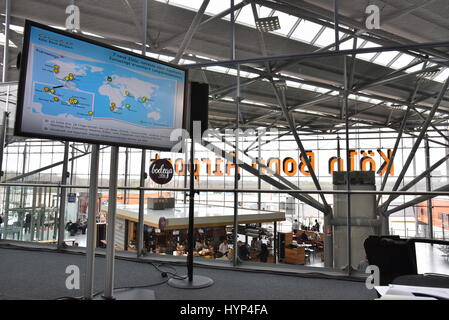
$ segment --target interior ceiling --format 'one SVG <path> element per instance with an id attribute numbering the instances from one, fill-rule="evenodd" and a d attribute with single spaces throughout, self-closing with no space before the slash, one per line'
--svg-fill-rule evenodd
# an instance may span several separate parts
<path id="1" fill-rule="evenodd" d="M 312 132 L 337 131 L 344 122 L 344 63 L 342 55 L 295 61 L 273 61 L 268 64 L 249 64 L 241 66 L 242 72 L 250 72 L 256 80 L 241 77 L 241 127 L 262 127 L 273 126 L 282 129 L 290 130 L 274 91 L 273 86 L 266 78 L 287 80 L 289 85 L 284 92 L 286 104 L 298 129 Z M 349 94 L 358 94 L 348 100 L 348 112 L 351 117 L 351 124 L 359 123 L 367 126 L 399 129 L 406 107 L 414 96 L 413 104 L 422 115 L 411 110 L 408 115 L 406 125 L 408 131 L 419 129 L 428 110 L 432 107 L 443 83 L 422 77 L 442 73 L 448 65 L 449 47 L 414 50 L 406 53 L 428 64 L 408 73 L 361 59 L 347 59 L 348 71 L 353 70 Z M 340 24 L 348 33 L 364 29 L 365 9 L 368 4 L 376 4 L 381 10 L 381 29 L 361 33 L 357 39 L 357 45 L 367 40 L 385 46 L 419 43 L 449 41 L 449 2 L 445 0 L 395 0 L 373 1 L 339 0 Z M 75 4 L 80 7 L 82 32 L 102 36 L 93 38 L 110 44 L 137 50 L 142 49 L 142 0 L 75 0 Z M 178 51 L 186 33 L 195 17 L 195 11 L 157 1 L 148 0 L 147 52 L 174 57 Z M 319 46 L 299 41 L 273 33 L 261 33 L 250 26 L 235 24 L 236 59 L 241 59 L 313 52 L 319 50 Z M 230 60 L 231 54 L 230 22 L 221 18 L 203 22 L 212 16 L 205 14 L 182 57 L 194 62 L 211 62 L 207 59 Z M 210 123 L 212 127 L 225 128 L 235 127 L 236 105 L 232 100 L 235 96 L 236 76 L 209 70 L 192 69 L 190 73 L 191 80 L 210 83 Z M 53 26 L 64 27 L 66 18 L 65 8 L 73 1 L 49 0 L 13 0 L 11 4 L 11 25 L 23 26 L 25 18 Z M 333 15 L 333 0 L 281 0 L 277 1 L 253 0 L 256 7 L 262 6 L 297 17 L 332 27 Z M 10 48 L 10 66 L 7 81 L 18 81 L 18 73 L 15 67 L 16 56 L 21 46 L 21 33 L 11 30 L 11 40 L 18 48 Z M 446 125 L 449 114 L 449 96 L 445 96 L 433 121 L 434 125 Z M 0 11 L 5 13 L 5 1 L 0 3 Z M 244 7 L 251 7 L 250 0 L 245 0 Z M 430 68 L 427 73 L 420 73 L 421 68 Z M 390 81 L 382 81 L 386 76 L 390 77 Z M 223 0 L 211 0 L 210 4 Z"/>

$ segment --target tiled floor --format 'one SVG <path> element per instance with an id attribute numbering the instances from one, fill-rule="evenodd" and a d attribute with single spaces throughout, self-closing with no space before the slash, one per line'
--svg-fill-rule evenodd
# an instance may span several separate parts
<path id="1" fill-rule="evenodd" d="M 418 273 L 422 274 L 425 273 L 439 273 L 449 275 L 449 257 L 443 255 L 445 254 L 440 249 L 441 245 L 433 245 L 421 243 L 416 243 L 416 250 L 418 269 Z M 314 256 L 316 257 L 310 256 L 310 262 L 306 264 L 306 266 L 313 267 L 324 267 L 324 262 L 322 262 L 319 253 Z M 80 247 L 86 247 L 86 235 L 79 234 L 73 237 L 72 237 L 67 234 L 65 239 L 70 238 L 75 238 Z"/>

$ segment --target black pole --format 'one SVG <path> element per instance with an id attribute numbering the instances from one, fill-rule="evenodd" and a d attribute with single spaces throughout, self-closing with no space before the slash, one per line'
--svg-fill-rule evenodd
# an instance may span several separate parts
<path id="1" fill-rule="evenodd" d="M 428 199 L 427 202 L 427 212 L 429 224 L 429 238 L 432 239 L 434 238 L 433 225 L 433 216 L 432 199 Z M 428 136 L 426 134 L 425 141 L 425 166 L 426 170 L 428 170 L 430 166 L 430 149 L 428 140 Z M 426 189 L 427 191 L 431 191 L 431 176 L 430 171 L 426 176 Z"/>
<path id="2" fill-rule="evenodd" d="M 343 169 L 341 165 L 341 153 L 340 142 L 340 138 L 341 137 L 337 136 L 337 159 L 338 171 L 342 171 Z"/>
<path id="3" fill-rule="evenodd" d="M 187 260 L 188 278 L 189 282 L 193 282 L 193 258 L 194 236 L 194 178 L 194 139 L 191 139 L 190 158 L 190 175 L 189 198 L 189 218 L 188 241 L 188 255 Z"/>

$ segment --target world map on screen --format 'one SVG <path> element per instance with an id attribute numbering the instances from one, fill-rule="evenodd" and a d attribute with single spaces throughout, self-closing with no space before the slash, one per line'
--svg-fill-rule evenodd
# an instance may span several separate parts
<path id="1" fill-rule="evenodd" d="M 33 112 L 51 116 L 59 116 L 63 115 L 87 120 L 102 119 L 113 119 L 144 127 L 172 127 L 174 120 L 176 89 L 176 81 L 130 69 L 112 62 L 105 63 L 86 57 L 59 50 L 53 51 L 49 47 L 34 45 L 32 50 L 33 68 L 33 91 L 32 95 L 33 105 Z"/>

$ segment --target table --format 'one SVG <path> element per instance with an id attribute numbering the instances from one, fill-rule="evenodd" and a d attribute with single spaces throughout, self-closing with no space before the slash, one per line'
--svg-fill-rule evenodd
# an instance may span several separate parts
<path id="1" fill-rule="evenodd" d="M 285 263 L 294 264 L 300 264 L 304 265 L 305 263 L 305 247 L 299 246 L 296 248 L 285 248 L 285 254 L 284 261 Z"/>
<path id="2" fill-rule="evenodd" d="M 2 228 L 0 230 L 0 234 L 6 234 L 10 233 L 13 234 L 13 241 L 15 238 L 16 233 L 17 235 L 17 240 L 19 240 L 21 229 L 20 227 L 16 227 L 14 228 L 6 228 L 8 229 Z"/>
<path id="3" fill-rule="evenodd" d="M 47 243 L 53 244 L 51 243 L 56 243 L 59 241 L 55 239 L 51 239 L 49 240 L 41 240 L 36 242 L 41 243 L 45 243 L 49 244 Z M 65 239 L 64 242 L 72 242 L 72 246 L 74 246 L 76 241 L 76 239 Z"/>

